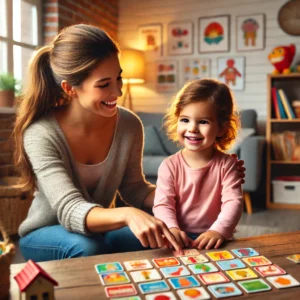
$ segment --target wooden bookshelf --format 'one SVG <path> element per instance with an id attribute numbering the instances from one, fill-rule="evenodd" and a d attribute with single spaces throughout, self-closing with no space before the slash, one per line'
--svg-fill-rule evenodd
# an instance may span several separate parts
<path id="1" fill-rule="evenodd" d="M 294 100 L 300 100 L 300 73 L 291 73 L 293 74 L 281 75 L 275 75 L 269 74 L 267 78 L 267 91 L 268 95 L 267 104 L 266 137 L 267 144 L 266 169 L 266 194 L 267 198 L 266 200 L 267 208 L 272 209 L 294 209 L 292 210 L 300 209 L 300 198 L 299 200 L 299 204 L 277 203 L 273 202 L 273 195 L 272 180 L 279 176 L 300 176 L 300 161 L 295 161 L 275 160 L 271 142 L 271 135 L 276 132 L 281 132 L 289 130 L 292 131 L 300 131 L 300 119 L 276 119 L 273 106 L 271 88 L 274 87 L 284 90 L 290 103 Z"/>

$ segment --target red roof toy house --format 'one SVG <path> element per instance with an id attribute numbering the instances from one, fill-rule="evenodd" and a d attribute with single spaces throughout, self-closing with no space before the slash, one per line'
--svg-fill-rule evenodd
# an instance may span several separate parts
<path id="1" fill-rule="evenodd" d="M 20 300 L 54 300 L 54 286 L 57 286 L 58 284 L 54 279 L 41 268 L 38 264 L 31 260 L 29 260 L 23 269 L 23 270 L 18 273 L 14 278 L 17 282 L 19 286 L 21 293 Z"/>

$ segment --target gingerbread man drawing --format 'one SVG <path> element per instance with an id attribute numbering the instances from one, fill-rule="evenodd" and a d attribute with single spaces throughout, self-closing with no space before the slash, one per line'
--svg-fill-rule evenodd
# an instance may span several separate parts
<path id="1" fill-rule="evenodd" d="M 231 83 L 232 85 L 236 85 L 236 78 L 237 76 L 241 77 L 241 73 L 234 67 L 235 61 L 232 59 L 228 59 L 226 63 L 227 65 L 227 66 L 222 73 L 219 74 L 220 79 L 223 75 L 226 83 L 227 84 Z"/>

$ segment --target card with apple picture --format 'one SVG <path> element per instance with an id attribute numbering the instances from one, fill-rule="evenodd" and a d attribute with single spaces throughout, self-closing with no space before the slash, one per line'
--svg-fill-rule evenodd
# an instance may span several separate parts
<path id="1" fill-rule="evenodd" d="M 273 276 L 277 275 L 286 274 L 286 272 L 278 266 L 276 265 L 269 265 L 265 266 L 262 266 L 254 267 L 254 270 L 258 272 L 260 275 L 265 277 L 269 276 Z"/>
<path id="2" fill-rule="evenodd" d="M 164 277 L 168 278 L 173 277 L 177 277 L 186 275 L 190 275 L 190 273 L 186 267 L 181 265 L 180 266 L 168 267 L 161 268 L 160 270 L 164 276 Z"/>
<path id="3" fill-rule="evenodd" d="M 230 283 L 217 284 L 208 286 L 209 291 L 217 298 L 231 297 L 236 296 L 242 295 L 242 293 L 235 285 L 235 284 L 230 282 Z"/>
<path id="4" fill-rule="evenodd" d="M 257 279 L 247 280 L 238 282 L 238 283 L 242 289 L 246 291 L 248 293 L 253 293 L 266 291 L 271 290 L 271 288 L 263 279 L 259 278 Z"/>
<path id="5" fill-rule="evenodd" d="M 191 271 L 195 274 L 199 274 L 215 272 L 219 271 L 217 267 L 211 263 L 202 263 L 200 264 L 196 264 L 190 265 L 188 266 Z"/>
<path id="6" fill-rule="evenodd" d="M 248 268 L 243 268 L 245 269 L 239 269 L 226 271 L 227 274 L 234 280 L 242 280 L 256 278 L 258 277 L 254 272 L 252 269 Z"/>
<path id="7" fill-rule="evenodd" d="M 254 257 L 242 258 L 243 261 L 250 266 L 254 267 L 255 266 L 271 265 L 273 263 L 264 256 L 258 256 Z"/>
<path id="8" fill-rule="evenodd" d="M 177 292 L 181 300 L 204 300 L 211 299 L 211 297 L 206 290 L 202 287 L 193 287 L 195 288 L 181 289 L 177 290 Z"/>
<path id="9" fill-rule="evenodd" d="M 149 269 L 147 270 L 143 270 L 130 272 L 131 277 L 132 277 L 135 282 L 142 282 L 147 281 L 158 280 L 162 278 L 158 271 L 155 269 Z"/>
<path id="10" fill-rule="evenodd" d="M 230 280 L 221 272 L 214 272 L 216 273 L 199 274 L 198 276 L 202 282 L 206 285 L 221 283 L 229 282 Z"/>
<path id="11" fill-rule="evenodd" d="M 234 259 L 234 257 L 229 251 L 225 250 L 223 251 L 216 251 L 208 252 L 205 254 L 213 260 L 213 261 L 224 260 L 230 259 Z"/>
<path id="12" fill-rule="evenodd" d="M 200 263 L 208 262 L 209 261 L 204 255 L 200 254 L 199 255 L 191 256 L 181 256 L 180 258 L 185 265 Z"/>
<path id="13" fill-rule="evenodd" d="M 171 292 L 161 292 L 163 293 L 158 293 L 146 295 L 145 299 L 148 300 L 160 300 L 158 299 L 167 300 L 177 300 L 177 299 L 173 293 Z M 131 300 L 130 298 L 129 300 Z"/>

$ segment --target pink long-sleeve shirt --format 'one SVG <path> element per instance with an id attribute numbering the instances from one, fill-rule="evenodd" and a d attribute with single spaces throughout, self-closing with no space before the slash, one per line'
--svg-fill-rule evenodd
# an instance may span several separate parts
<path id="1" fill-rule="evenodd" d="M 179 228 L 184 231 L 198 234 L 211 230 L 217 231 L 227 239 L 231 238 L 237 224 L 241 216 L 243 209 L 243 201 L 241 185 L 241 179 L 236 168 L 236 162 L 231 156 L 221 152 L 216 151 L 213 158 L 205 167 L 196 169 L 190 168 L 185 161 L 181 150 L 163 161 L 159 168 L 153 210 L 155 217 L 164 221 L 168 228 Z"/>

